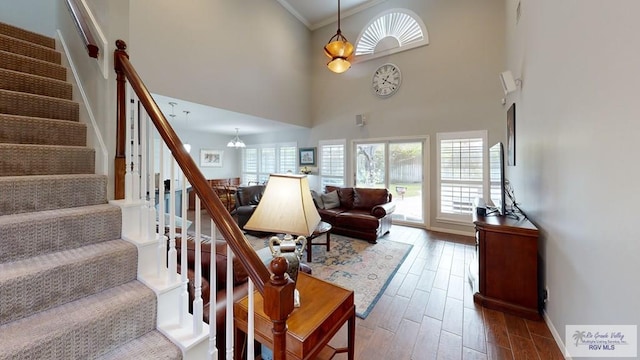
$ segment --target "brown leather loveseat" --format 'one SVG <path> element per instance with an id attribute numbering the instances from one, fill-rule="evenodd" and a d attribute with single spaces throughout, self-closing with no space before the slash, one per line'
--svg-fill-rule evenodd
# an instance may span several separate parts
<path id="1" fill-rule="evenodd" d="M 332 233 L 340 234 L 366 240 L 371 243 L 376 243 L 378 238 L 389 232 L 392 224 L 392 214 L 395 209 L 395 205 L 392 201 L 392 194 L 386 189 L 343 187 L 326 186 L 323 195 L 314 195 L 314 200 L 323 221 L 332 225 Z"/>

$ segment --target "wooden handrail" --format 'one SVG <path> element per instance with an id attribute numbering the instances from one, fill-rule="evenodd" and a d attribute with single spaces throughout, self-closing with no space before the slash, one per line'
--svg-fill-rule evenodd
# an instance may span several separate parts
<path id="1" fill-rule="evenodd" d="M 88 55 L 93 58 L 98 58 L 99 51 L 99 47 L 96 45 L 97 43 L 88 25 L 87 17 L 85 13 L 79 5 L 76 0 L 67 0 L 66 2 L 74 20 L 74 22 L 84 42 L 88 52 Z"/>
<path id="2" fill-rule="evenodd" d="M 260 293 L 264 293 L 265 283 L 269 283 L 270 273 L 248 241 L 226 208 L 210 186 L 174 131 L 132 65 L 126 52 L 126 43 L 120 39 L 116 43 L 117 50 L 114 55 L 114 65 L 119 77 L 122 73 L 122 78 L 118 83 L 118 92 L 121 85 L 128 79 L 132 88 L 150 117 L 152 122 L 174 157 L 193 189 L 199 197 L 207 212 L 235 254 L 241 262 Z M 126 121 L 124 86 L 122 93 L 117 95 L 118 105 L 118 129 L 125 127 Z M 125 136 L 117 138 L 118 143 L 116 147 L 125 150 Z"/>

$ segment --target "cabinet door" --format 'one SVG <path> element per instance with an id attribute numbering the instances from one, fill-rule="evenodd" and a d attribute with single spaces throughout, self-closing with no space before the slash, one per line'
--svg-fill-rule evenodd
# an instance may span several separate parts
<path id="1" fill-rule="evenodd" d="M 537 308 L 537 242 L 535 238 L 504 233 L 494 232 L 485 232 L 484 242 L 485 272 L 484 295 L 491 298 L 497 299 L 528 308 Z"/>

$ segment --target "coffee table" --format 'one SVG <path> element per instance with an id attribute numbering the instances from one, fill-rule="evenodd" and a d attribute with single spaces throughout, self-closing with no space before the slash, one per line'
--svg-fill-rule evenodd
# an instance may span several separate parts
<path id="1" fill-rule="evenodd" d="M 312 234 L 306 238 L 307 256 L 307 262 L 312 262 L 312 245 L 326 245 L 326 250 L 330 252 L 330 232 L 332 228 L 331 224 L 321 221 L 316 228 Z M 322 243 L 313 243 L 312 240 L 322 235 L 322 234 L 326 234 L 326 241 Z"/>
<path id="2" fill-rule="evenodd" d="M 301 272 L 298 276 L 297 285 L 301 298 L 301 306 L 293 311 L 287 321 L 288 330 L 286 335 L 287 359 L 309 360 L 314 359 L 331 359 L 335 353 L 347 352 L 347 360 L 354 360 L 355 328 L 356 318 L 354 300 L 354 292 Z M 254 294 L 254 329 L 255 339 L 273 350 L 272 320 L 264 313 L 264 299 L 257 290 Z M 247 330 L 248 316 L 248 297 L 245 297 L 234 304 L 235 349 L 235 358 L 242 359 L 243 345 Z M 334 349 L 327 344 L 346 322 L 348 323 L 348 344 L 346 348 Z"/>

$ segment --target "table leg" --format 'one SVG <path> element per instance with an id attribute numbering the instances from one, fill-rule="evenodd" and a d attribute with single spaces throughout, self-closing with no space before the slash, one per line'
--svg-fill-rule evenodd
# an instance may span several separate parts
<path id="1" fill-rule="evenodd" d="M 354 360 L 355 350 L 355 336 L 356 320 L 355 307 L 353 307 L 352 314 L 348 321 L 348 360 Z"/>
<path id="2" fill-rule="evenodd" d="M 312 237 L 308 237 L 306 241 L 307 249 L 307 262 L 312 262 Z"/>
<path id="3" fill-rule="evenodd" d="M 331 231 L 327 232 L 326 237 L 326 250 L 329 251 L 330 251 L 330 232 Z"/>

